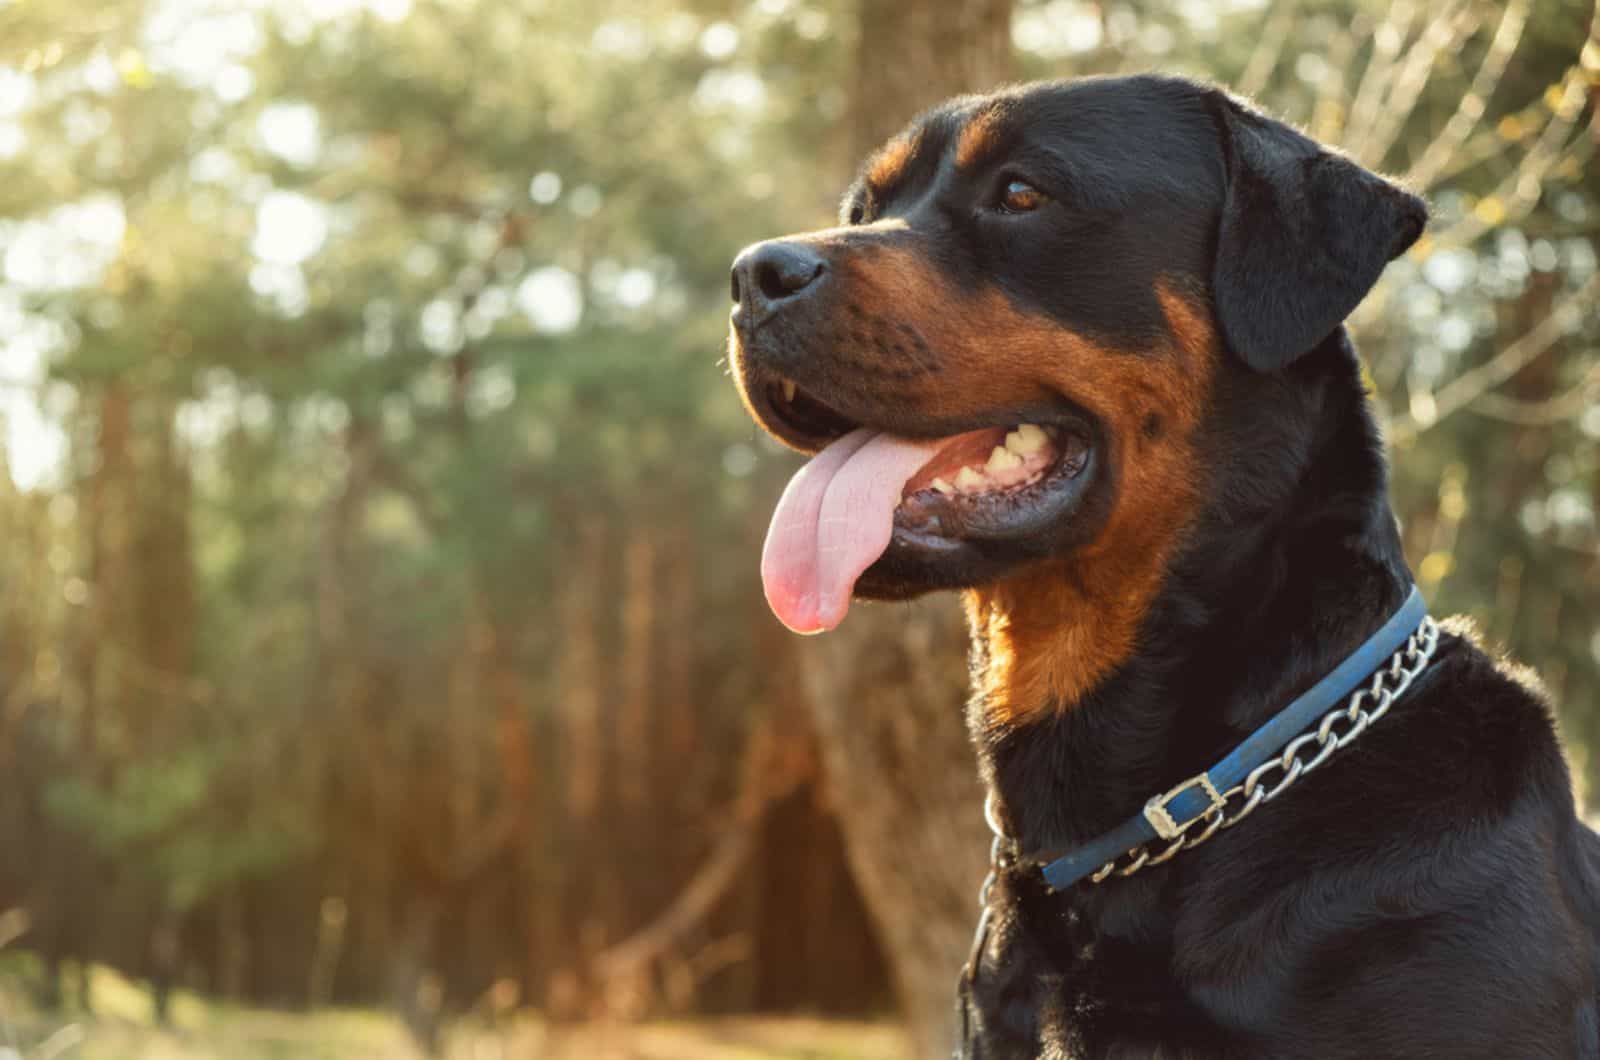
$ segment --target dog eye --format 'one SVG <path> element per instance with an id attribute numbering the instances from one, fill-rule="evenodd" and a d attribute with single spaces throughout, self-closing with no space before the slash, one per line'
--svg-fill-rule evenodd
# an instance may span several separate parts
<path id="1" fill-rule="evenodd" d="M 1037 188 L 1022 180 L 1012 180 L 1005 186 L 999 200 L 998 209 L 1008 213 L 1024 213 L 1039 209 L 1047 200 L 1047 196 Z"/>

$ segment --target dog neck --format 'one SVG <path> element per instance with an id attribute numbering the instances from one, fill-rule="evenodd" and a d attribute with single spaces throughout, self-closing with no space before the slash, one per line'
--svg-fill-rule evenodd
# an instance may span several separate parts
<path id="1" fill-rule="evenodd" d="M 1131 555 L 1160 560 L 1156 585 L 1128 584 L 1123 592 L 1067 560 L 968 596 L 976 690 L 968 714 L 986 780 L 998 796 L 1007 830 L 1024 851 L 1060 850 L 1082 843 L 1134 814 L 1150 796 L 1209 766 L 1361 643 L 1400 604 L 1411 584 L 1388 499 L 1381 442 L 1365 398 L 1354 351 L 1342 328 L 1279 377 L 1239 371 L 1219 381 L 1214 414 L 1196 438 L 1198 451 L 1244 454 L 1234 466 L 1214 468 L 1203 488 L 1207 498 L 1168 558 L 1143 541 L 1124 542 Z M 1080 686 L 1029 680 L 1023 653 L 1040 651 L 1086 662 Z"/>

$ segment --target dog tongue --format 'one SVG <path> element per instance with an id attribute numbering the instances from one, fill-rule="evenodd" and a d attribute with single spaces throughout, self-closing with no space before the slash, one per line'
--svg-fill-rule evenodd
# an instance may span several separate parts
<path id="1" fill-rule="evenodd" d="M 793 632 L 808 634 L 833 629 L 844 618 L 856 580 L 887 548 L 892 532 L 893 516 L 907 481 L 936 454 L 942 441 L 913 441 L 863 428 L 838 439 L 811 459 L 790 481 L 774 513 L 763 551 L 761 569 L 766 597 L 774 613 Z"/>

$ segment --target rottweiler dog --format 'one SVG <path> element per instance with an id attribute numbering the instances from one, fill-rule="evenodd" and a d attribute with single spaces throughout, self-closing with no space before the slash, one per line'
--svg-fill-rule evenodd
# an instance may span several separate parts
<path id="1" fill-rule="evenodd" d="M 952 101 L 922 116 L 869 159 L 843 201 L 839 227 L 752 245 L 733 264 L 731 362 L 748 411 L 775 438 L 813 456 L 784 492 L 761 560 L 767 596 L 781 620 L 800 633 L 832 629 L 855 597 L 901 600 L 936 589 L 962 589 L 973 642 L 969 723 L 1003 849 L 963 991 L 964 1057 L 1512 1058 L 1600 1056 L 1597 1001 L 1600 841 L 1579 819 L 1550 707 L 1528 674 L 1490 658 L 1458 620 L 1439 625 L 1431 654 L 1385 716 L 1246 819 L 1162 860 L 1053 888 L 1040 865 L 1138 816 L 1151 798 L 1214 764 L 1364 643 L 1413 590 L 1388 497 L 1383 446 L 1343 320 L 1427 222 L 1422 200 L 1215 87 L 1157 75 L 1035 84 Z"/>

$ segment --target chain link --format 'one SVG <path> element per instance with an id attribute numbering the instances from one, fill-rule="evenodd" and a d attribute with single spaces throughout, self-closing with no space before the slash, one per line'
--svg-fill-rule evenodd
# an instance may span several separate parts
<path id="1" fill-rule="evenodd" d="M 1384 716 L 1430 661 L 1438 642 L 1438 625 L 1427 616 L 1399 650 L 1373 674 L 1369 682 L 1353 692 L 1346 704 L 1329 711 L 1314 729 L 1295 738 L 1277 755 L 1253 769 L 1245 780 L 1222 794 L 1222 801 L 1198 820 L 1199 831 L 1180 835 L 1166 845 L 1151 840 L 1108 862 L 1089 877 L 1090 882 L 1098 884 L 1113 875 L 1128 877 L 1147 867 L 1162 864 L 1182 850 L 1197 847 L 1218 833 L 1243 821 L 1261 805 L 1278 797 L 1299 779 L 1322 765 L 1334 752 L 1348 745 Z"/>

